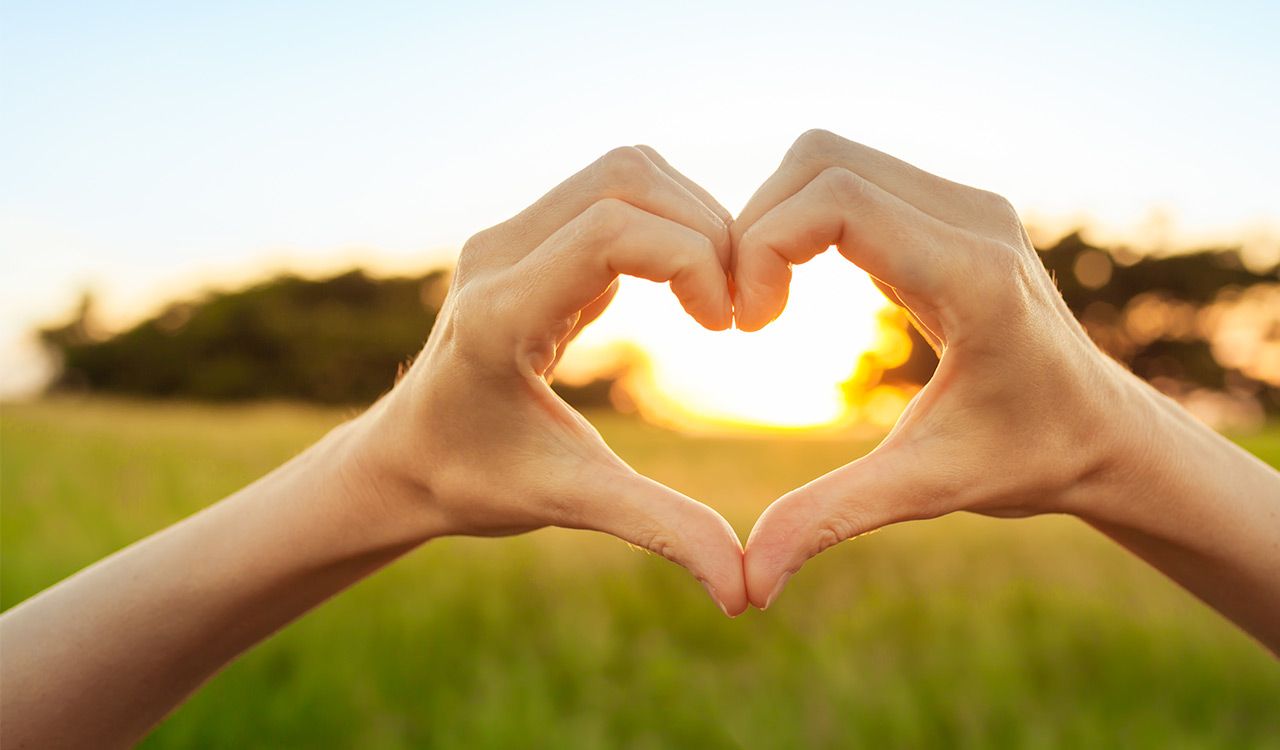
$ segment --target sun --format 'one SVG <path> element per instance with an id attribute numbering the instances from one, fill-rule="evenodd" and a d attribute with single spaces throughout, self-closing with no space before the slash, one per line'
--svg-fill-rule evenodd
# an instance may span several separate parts
<path id="1" fill-rule="evenodd" d="M 626 384 L 642 413 L 655 421 L 685 427 L 717 425 L 773 429 L 799 429 L 832 426 L 850 418 L 850 403 L 842 386 L 855 372 L 864 353 L 884 346 L 883 312 L 889 304 L 866 275 L 833 251 L 795 269 L 788 306 L 780 318 L 760 332 L 710 332 L 690 320 L 665 286 L 626 278 L 611 308 L 574 343 L 561 366 L 561 373 L 580 379 L 629 353 L 640 353 L 640 364 L 628 374 Z"/>

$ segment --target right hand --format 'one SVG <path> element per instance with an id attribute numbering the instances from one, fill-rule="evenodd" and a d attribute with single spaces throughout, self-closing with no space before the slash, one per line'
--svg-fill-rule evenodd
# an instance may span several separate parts
<path id="1" fill-rule="evenodd" d="M 1135 380 L 1099 351 L 1068 311 L 1010 204 L 998 195 L 944 180 L 882 153 L 823 131 L 810 131 L 797 140 L 778 169 L 755 194 L 735 224 L 736 315 L 740 329 L 757 330 L 775 318 L 785 306 L 792 264 L 805 262 L 831 245 L 870 275 L 889 299 L 905 308 L 941 358 L 936 373 L 905 410 L 894 429 L 873 452 L 776 500 L 759 519 L 746 546 L 745 566 L 751 602 L 766 608 L 805 560 L 839 542 L 899 521 L 932 518 L 963 509 L 1003 517 L 1053 512 L 1087 513 L 1097 490 L 1137 450 L 1146 412 Z"/>
<path id="2" fill-rule="evenodd" d="M 587 420 L 554 393 L 548 383 L 563 351 L 581 329 L 603 312 L 615 293 L 620 273 L 668 283 L 687 312 L 706 329 L 722 330 L 730 326 L 732 311 L 726 271 L 730 254 L 727 211 L 651 149 L 638 147 L 614 149 L 515 217 L 472 238 L 463 249 L 452 286 L 424 350 L 392 393 L 374 409 L 364 478 L 379 483 L 410 523 L 422 524 L 424 538 L 442 535 L 509 535 L 549 526 L 600 530 L 687 567 L 727 615 L 740 614 L 747 606 L 739 538 L 716 511 L 635 472 L 610 449 Z"/>

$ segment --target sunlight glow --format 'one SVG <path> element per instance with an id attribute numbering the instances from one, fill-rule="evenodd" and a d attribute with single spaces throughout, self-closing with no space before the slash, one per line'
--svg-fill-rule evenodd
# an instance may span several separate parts
<path id="1" fill-rule="evenodd" d="M 795 270 L 788 307 L 777 321 L 757 333 L 706 331 L 687 317 L 665 287 L 627 278 L 611 308 L 570 347 L 559 375 L 580 380 L 623 360 L 641 360 L 624 382 L 641 412 L 654 421 L 692 429 L 712 425 L 793 429 L 836 425 L 849 418 L 851 407 L 841 386 L 856 372 L 862 354 L 885 343 L 881 314 L 888 303 L 864 273 L 832 251 Z M 903 335 L 888 342 L 898 348 L 911 346 Z M 906 359 L 901 351 L 894 358 Z"/>

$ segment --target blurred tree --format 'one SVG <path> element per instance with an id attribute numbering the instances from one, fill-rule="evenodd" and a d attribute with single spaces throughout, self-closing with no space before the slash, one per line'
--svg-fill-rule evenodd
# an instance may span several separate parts
<path id="1" fill-rule="evenodd" d="M 1207 314 L 1217 306 L 1230 307 L 1245 290 L 1267 285 L 1280 290 L 1280 268 L 1252 271 L 1243 262 L 1239 249 L 1209 249 L 1177 255 L 1142 255 L 1125 248 L 1105 248 L 1092 245 L 1077 231 L 1038 251 L 1043 263 L 1055 280 L 1067 304 L 1097 344 L 1138 375 L 1174 392 L 1199 387 L 1229 391 L 1255 399 L 1269 413 L 1280 413 L 1280 369 L 1247 373 L 1226 363 L 1215 352 L 1215 345 L 1225 336 L 1239 337 L 1239 331 L 1226 331 L 1221 316 Z M 938 363 L 926 341 L 912 328 L 912 355 L 902 366 L 883 372 L 882 383 L 924 384 Z M 1254 316 L 1271 317 L 1255 326 L 1256 340 L 1244 345 L 1258 347 L 1280 347 L 1280 308 L 1254 310 Z"/>
<path id="2" fill-rule="evenodd" d="M 418 277 L 378 279 L 357 270 L 317 281 L 286 274 L 239 291 L 211 293 L 198 300 L 173 303 L 157 315 L 115 335 L 106 335 L 95 322 L 93 299 L 86 295 L 68 322 L 41 330 L 41 337 L 63 364 L 54 386 L 127 394 L 205 399 L 289 398 L 331 403 L 368 403 L 391 387 L 398 369 L 419 350 L 435 319 L 448 285 L 448 271 L 440 270 Z M 1122 248 L 1092 246 L 1077 231 L 1039 252 L 1070 308 L 1101 347 L 1140 376 L 1177 395 L 1197 388 L 1218 390 L 1254 400 L 1268 412 L 1280 413 L 1280 303 L 1280 272 L 1250 270 L 1235 249 L 1213 249 L 1171 256 L 1144 256 Z M 901 364 L 887 369 L 866 358 L 850 389 L 863 391 L 879 384 L 916 385 L 927 382 L 938 362 L 928 344 L 909 325 L 910 353 Z M 617 373 L 592 383 L 555 387 L 567 401 L 581 407 L 610 408 Z M 1225 313 L 1247 302 L 1251 324 L 1242 327 L 1240 316 Z M 1252 294 L 1263 287 L 1275 290 L 1275 298 Z"/>
<path id="3" fill-rule="evenodd" d="M 41 338 L 60 357 L 61 371 L 51 387 L 156 397 L 178 397 L 211 400 L 283 398 L 329 403 L 370 403 L 392 386 L 398 372 L 421 348 L 434 322 L 449 282 L 448 271 L 439 270 L 414 278 L 374 278 L 355 270 L 318 281 L 287 274 L 238 291 L 210 293 L 198 300 L 173 303 L 157 315 L 113 336 L 103 336 L 93 322 L 93 301 L 87 295 L 69 322 L 41 330 Z M 563 389 L 582 406 L 607 406 L 610 382 Z"/>
<path id="4" fill-rule="evenodd" d="M 375 280 L 357 270 L 319 281 L 285 275 L 234 293 L 212 293 L 200 300 L 174 303 L 156 316 L 112 337 L 100 339 L 84 335 L 83 311 L 71 324 L 42 330 L 42 339 L 60 354 L 63 372 L 54 387 L 74 385 L 102 391 L 152 396 L 178 396 L 217 400 L 257 397 L 289 397 L 330 403 L 370 401 L 392 384 L 398 365 L 418 350 L 437 312 L 429 302 L 447 281 L 443 271 L 421 277 Z"/>

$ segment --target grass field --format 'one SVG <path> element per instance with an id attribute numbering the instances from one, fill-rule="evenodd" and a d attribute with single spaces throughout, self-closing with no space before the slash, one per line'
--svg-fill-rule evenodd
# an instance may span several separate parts
<path id="1" fill-rule="evenodd" d="M 1261 649 L 1186 594 L 1079 523 L 1062 517 L 1006 521 L 960 516 L 894 528 L 839 546 L 807 565 L 771 610 L 725 620 L 682 569 L 600 535 L 551 530 L 506 540 L 449 539 L 433 542 L 294 624 L 225 670 L 153 734 L 146 747 L 575 748 L 973 747 L 1280 748 L 1280 666 Z M 2 406 L 0 428 L 0 606 L 7 608 L 92 561 L 225 495 L 270 469 L 344 417 L 343 413 L 286 406 L 220 408 L 64 400 Z M 760 509 L 777 495 L 867 450 L 871 445 L 816 439 L 693 439 L 606 414 L 595 420 L 614 448 L 640 470 L 720 509 L 744 536 Z M 1280 464 L 1280 429 L 1241 442 L 1274 465 Z"/>

